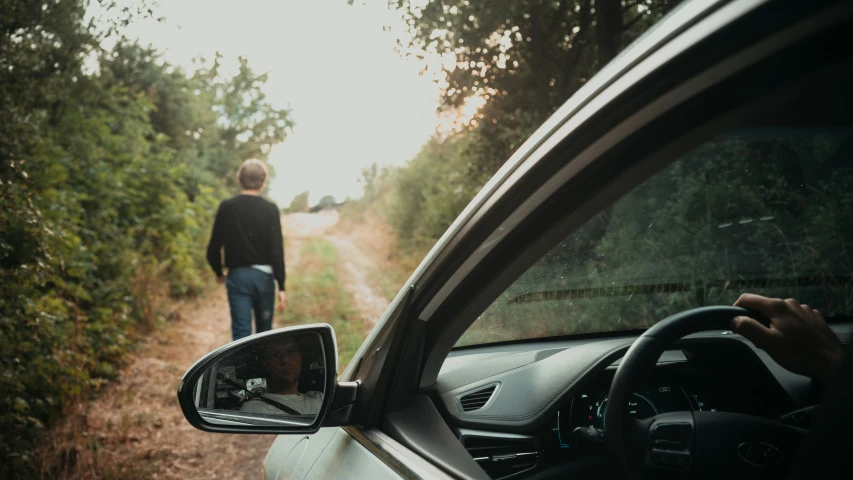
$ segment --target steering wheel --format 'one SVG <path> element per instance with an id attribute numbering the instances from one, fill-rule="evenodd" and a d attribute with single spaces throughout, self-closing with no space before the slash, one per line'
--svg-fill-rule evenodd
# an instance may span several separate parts
<path id="1" fill-rule="evenodd" d="M 718 478 L 728 474 L 747 475 L 754 479 L 766 475 L 777 478 L 785 473 L 806 431 L 774 420 L 738 413 L 703 411 L 665 413 L 641 420 L 629 416 L 625 407 L 631 394 L 653 370 L 662 353 L 675 342 L 688 334 L 709 330 L 729 330 L 733 317 L 749 316 L 767 325 L 768 321 L 760 315 L 739 307 L 713 306 L 688 310 L 669 317 L 651 327 L 633 343 L 621 361 L 611 385 L 608 398 L 609 407 L 605 413 L 605 442 L 609 457 L 616 467 L 619 478 L 640 478 L 644 469 L 655 470 L 655 476 L 669 472 L 694 477 Z"/>

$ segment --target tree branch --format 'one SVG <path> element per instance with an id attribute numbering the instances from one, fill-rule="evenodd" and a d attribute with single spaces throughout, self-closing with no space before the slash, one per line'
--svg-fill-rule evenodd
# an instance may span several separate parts
<path id="1" fill-rule="evenodd" d="M 634 18 L 628 22 L 623 26 L 623 31 L 627 31 L 628 30 L 641 19 L 647 15 L 651 11 L 649 10 L 645 10 L 645 11 L 639 14 Z"/>
<path id="2" fill-rule="evenodd" d="M 574 2 L 570 0 L 562 0 L 558 9 L 554 16 L 554 19 L 550 27 L 552 31 L 556 28 L 561 19 L 564 17 L 568 10 L 570 4 L 573 4 Z M 588 2 L 591 0 L 587 0 L 587 4 Z"/>
<path id="3" fill-rule="evenodd" d="M 558 67 L 568 64 L 573 65 L 578 59 L 580 54 L 578 52 L 583 46 L 582 40 L 589 37 L 590 32 L 592 28 L 592 23 L 591 2 L 588 0 L 579 5 L 581 6 L 578 17 L 578 32 L 574 33 L 570 30 L 567 31 L 572 47 L 568 59 L 558 54 L 548 56 L 549 60 Z M 564 4 L 568 5 L 568 1 Z"/>
<path id="4" fill-rule="evenodd" d="M 623 7 L 623 12 L 627 12 L 631 10 L 633 8 L 646 3 L 645 0 L 637 0 Z"/>
<path id="5" fill-rule="evenodd" d="M 559 87 L 562 93 L 561 101 L 565 99 L 573 93 L 578 83 L 580 73 L 585 64 L 589 50 L 589 40 L 593 37 L 592 24 L 592 14 L 590 2 L 586 2 L 581 8 L 579 15 L 579 30 L 577 35 L 573 36 L 572 41 L 572 47 L 568 58 L 564 60 L 563 65 L 562 85 Z"/>

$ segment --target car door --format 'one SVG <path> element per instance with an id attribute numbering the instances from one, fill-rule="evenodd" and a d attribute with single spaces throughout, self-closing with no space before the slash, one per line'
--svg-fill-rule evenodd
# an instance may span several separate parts
<path id="1" fill-rule="evenodd" d="M 376 454 L 357 441 L 355 437 L 341 427 L 323 428 L 315 434 L 302 436 L 279 436 L 274 442 L 264 463 L 265 476 L 268 480 L 277 479 L 332 478 L 347 478 L 354 476 L 361 478 L 386 479 L 400 479 L 400 474 L 379 458 Z M 432 475 L 441 475 L 441 472 L 432 471 Z"/>
<path id="2" fill-rule="evenodd" d="M 746 0 L 729 2 L 688 2 L 614 61 L 548 120 L 489 182 L 442 237 L 394 301 L 339 379 L 358 383 L 358 394 L 345 427 L 327 427 L 312 435 L 279 437 L 265 461 L 266 478 L 487 478 L 481 465 L 475 462 L 447 421 L 453 421 L 433 398 L 437 374 L 454 344 L 487 305 L 531 264 L 569 232 L 693 146 L 779 102 L 808 85 L 821 84 L 810 76 L 851 54 L 840 39 L 850 26 L 850 3 L 832 2 L 821 4 Z"/>

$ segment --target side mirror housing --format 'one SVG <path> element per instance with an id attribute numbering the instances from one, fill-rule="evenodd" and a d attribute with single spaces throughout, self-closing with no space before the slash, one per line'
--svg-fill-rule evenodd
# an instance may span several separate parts
<path id="1" fill-rule="evenodd" d="M 223 433 L 287 434 L 308 434 L 316 432 L 321 426 L 347 425 L 356 395 L 357 384 L 348 382 L 337 383 L 337 350 L 334 330 L 327 324 L 314 324 L 273 330 L 232 342 L 208 354 L 195 363 L 184 375 L 178 389 L 178 399 L 183 412 L 189 423 L 200 430 Z"/>

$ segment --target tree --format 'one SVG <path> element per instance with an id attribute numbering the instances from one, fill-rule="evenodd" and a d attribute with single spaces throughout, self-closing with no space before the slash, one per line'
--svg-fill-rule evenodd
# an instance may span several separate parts
<path id="1" fill-rule="evenodd" d="M 293 213 L 308 212 L 309 208 L 308 203 L 309 192 L 305 191 L 295 196 L 292 200 L 288 208 L 288 212 Z"/>
<path id="2" fill-rule="evenodd" d="M 166 145 L 177 152 L 176 159 L 187 167 L 183 184 L 187 194 L 193 197 L 198 194 L 199 186 L 210 182 L 209 175 L 228 186 L 235 186 L 234 174 L 237 165 L 249 158 L 265 159 L 273 144 L 283 141 L 294 126 L 290 110 L 274 108 L 267 100 L 263 89 L 268 76 L 255 74 L 245 58 L 239 58 L 239 72 L 232 78 L 224 78 L 221 73 L 221 55 L 217 55 L 210 65 L 203 59 L 196 60 L 200 68 L 191 75 L 162 61 L 159 52 L 133 44 L 120 43 L 104 61 L 102 70 L 108 73 L 114 81 L 148 97 L 156 105 L 149 114 L 154 133 L 166 136 Z"/>
<path id="3" fill-rule="evenodd" d="M 211 167 L 219 177 L 229 179 L 230 185 L 234 184 L 234 165 L 251 158 L 265 159 L 269 153 L 272 146 L 284 140 L 295 124 L 288 109 L 276 109 L 267 100 L 263 87 L 269 77 L 265 74 L 256 74 L 250 67 L 245 57 L 239 57 L 239 71 L 233 78 L 223 78 L 220 69 L 221 55 L 217 54 L 211 67 L 199 69 L 192 78 L 206 87 L 199 91 L 204 95 L 208 95 L 219 126 L 217 142 L 220 148 L 221 161 L 211 163 Z"/>
<path id="4" fill-rule="evenodd" d="M 445 108 L 459 108 L 474 96 L 487 100 L 470 125 L 481 139 L 472 143 L 470 173 L 479 178 L 491 175 L 545 118 L 579 89 L 626 45 L 674 6 L 677 0 L 499 0 L 484 2 L 461 0 L 422 3 L 409 0 L 392 0 L 408 26 L 410 40 L 401 43 L 400 48 L 405 54 L 424 60 L 429 53 L 456 61 L 443 62 L 440 72 L 435 72 L 442 89 L 442 100 Z"/>
<path id="5" fill-rule="evenodd" d="M 424 61 L 424 73 L 433 75 L 441 89 L 442 110 L 451 115 L 476 98 L 485 101 L 466 129 L 444 138 L 432 138 L 404 168 L 382 169 L 375 165 L 363 171 L 364 196 L 352 211 L 371 209 L 380 211 L 400 238 L 403 249 L 424 250 L 434 243 L 475 194 L 509 157 L 552 112 L 578 90 L 623 48 L 674 6 L 678 0 L 498 0 L 483 2 L 464 0 L 437 1 L 393 0 L 389 3 L 397 8 L 408 29 L 398 46 L 402 54 Z M 591 248 L 604 232 L 606 220 L 601 218 L 588 233 L 587 245 Z M 427 63 L 427 57 L 442 59 L 437 71 L 430 71 L 435 65 Z"/>
<path id="6" fill-rule="evenodd" d="M 337 203 L 333 195 L 324 195 L 319 201 L 317 205 L 321 209 L 330 207 L 334 207 Z"/>

